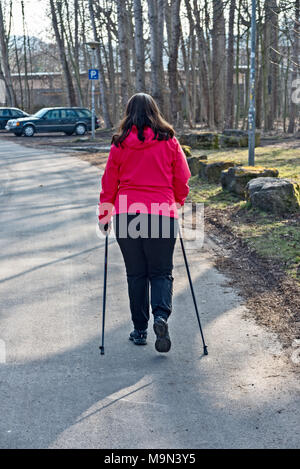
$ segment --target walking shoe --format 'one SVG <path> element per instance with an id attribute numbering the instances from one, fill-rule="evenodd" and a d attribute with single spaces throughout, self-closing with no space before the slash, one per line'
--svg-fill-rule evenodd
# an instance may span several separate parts
<path id="1" fill-rule="evenodd" d="M 135 329 L 130 333 L 129 340 L 133 341 L 135 345 L 146 345 L 147 343 L 147 330 L 141 331 Z"/>
<path id="2" fill-rule="evenodd" d="M 158 352 L 165 353 L 169 351 L 171 347 L 171 342 L 170 337 L 168 331 L 168 326 L 167 322 L 164 318 L 160 317 L 155 317 L 154 322 L 153 328 L 157 338 L 155 343 L 155 347 Z"/>

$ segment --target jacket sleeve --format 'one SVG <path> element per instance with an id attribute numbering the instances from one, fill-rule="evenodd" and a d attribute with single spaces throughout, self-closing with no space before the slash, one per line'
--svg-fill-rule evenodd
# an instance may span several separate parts
<path id="1" fill-rule="evenodd" d="M 119 185 L 119 161 L 118 157 L 120 149 L 113 145 L 112 145 L 110 151 L 108 159 L 103 176 L 102 175 L 101 183 L 102 189 L 100 195 L 100 201 L 98 207 L 99 211 L 98 213 L 99 223 L 105 224 L 109 222 L 113 213 L 114 205 Z"/>
<path id="2" fill-rule="evenodd" d="M 177 139 L 174 136 L 175 150 L 175 156 L 173 164 L 173 188 L 174 192 L 175 200 L 178 203 L 182 206 L 184 203 L 189 191 L 188 181 L 191 175 L 187 161 L 186 157 Z"/>

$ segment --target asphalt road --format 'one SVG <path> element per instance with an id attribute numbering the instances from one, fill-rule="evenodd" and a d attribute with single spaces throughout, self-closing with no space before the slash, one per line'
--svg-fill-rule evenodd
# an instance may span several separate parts
<path id="1" fill-rule="evenodd" d="M 104 241 L 96 236 L 95 213 L 99 190 L 100 171 L 76 158 L 47 151 L 30 149 L 0 139 L 0 421 L 0 448 L 298 448 L 300 431 L 299 383 L 275 337 L 256 325 L 253 320 L 245 319 L 245 308 L 236 292 L 226 284 L 226 278 L 214 268 L 210 241 L 206 240 L 203 249 L 189 251 L 191 270 L 210 354 L 203 358 L 199 333 L 179 244 L 175 256 L 174 312 L 169 324 L 173 345 L 169 354 L 161 355 L 154 350 L 154 333 L 150 331 L 149 344 L 145 347 L 137 347 L 127 340 L 131 330 L 125 274 L 118 247 L 114 239 L 110 238 L 106 336 L 106 356 L 100 357 L 99 344 Z"/>

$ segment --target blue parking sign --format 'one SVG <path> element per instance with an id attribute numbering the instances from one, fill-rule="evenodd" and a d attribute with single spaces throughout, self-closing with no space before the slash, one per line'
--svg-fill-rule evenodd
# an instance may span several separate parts
<path id="1" fill-rule="evenodd" d="M 89 80 L 98 80 L 99 78 L 99 70 L 97 69 L 90 69 L 89 72 Z"/>

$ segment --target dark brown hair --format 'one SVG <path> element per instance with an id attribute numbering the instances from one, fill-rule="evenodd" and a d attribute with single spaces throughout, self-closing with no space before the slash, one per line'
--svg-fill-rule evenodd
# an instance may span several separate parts
<path id="1" fill-rule="evenodd" d="M 120 124 L 119 130 L 117 134 L 113 135 L 112 139 L 112 143 L 119 147 L 126 138 L 135 124 L 138 130 L 138 139 L 143 142 L 145 139 L 143 132 L 145 127 L 150 127 L 154 133 L 154 139 L 161 140 L 167 140 L 175 135 L 175 132 L 172 126 L 163 118 L 155 101 L 150 95 L 143 93 L 137 93 L 130 98 L 127 104 L 125 115 Z"/>

